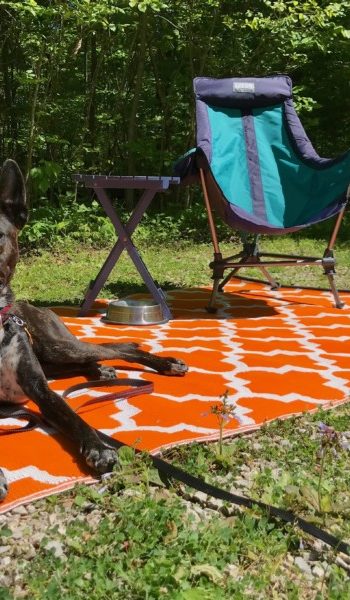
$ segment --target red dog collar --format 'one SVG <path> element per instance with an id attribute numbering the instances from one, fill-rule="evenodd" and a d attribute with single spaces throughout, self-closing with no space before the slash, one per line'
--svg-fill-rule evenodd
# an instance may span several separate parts
<path id="1" fill-rule="evenodd" d="M 4 324 L 8 319 L 9 319 L 10 315 L 9 313 L 13 306 L 13 305 L 8 304 L 10 305 L 6 305 L 4 308 L 0 309 L 0 323 Z"/>

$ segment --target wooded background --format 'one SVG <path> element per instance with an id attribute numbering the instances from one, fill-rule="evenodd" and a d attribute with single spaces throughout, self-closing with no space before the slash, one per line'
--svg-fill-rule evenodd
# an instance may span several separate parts
<path id="1" fill-rule="evenodd" d="M 350 146 L 350 62 L 350 2 L 264 0 L 142 0 L 55 0 L 49 1 L 22 0 L 9 2 L 0 1 L 0 159 L 14 157 L 24 170 L 33 206 L 47 199 L 57 203 L 72 187 L 71 174 L 75 172 L 98 172 L 120 174 L 170 174 L 174 160 L 194 144 L 194 106 L 192 88 L 193 77 L 202 75 L 220 77 L 287 73 L 293 78 L 296 105 L 308 134 L 321 155 L 333 156 Z"/>

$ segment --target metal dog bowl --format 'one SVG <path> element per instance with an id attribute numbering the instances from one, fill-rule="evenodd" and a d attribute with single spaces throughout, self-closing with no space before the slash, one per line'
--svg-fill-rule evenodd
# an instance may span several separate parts
<path id="1" fill-rule="evenodd" d="M 108 323 L 134 325 L 146 325 L 167 323 L 168 319 L 165 319 L 162 311 L 161 305 L 152 300 L 145 299 L 139 300 L 126 298 L 121 300 L 112 301 L 108 304 L 106 316 L 102 318 L 102 321 Z"/>

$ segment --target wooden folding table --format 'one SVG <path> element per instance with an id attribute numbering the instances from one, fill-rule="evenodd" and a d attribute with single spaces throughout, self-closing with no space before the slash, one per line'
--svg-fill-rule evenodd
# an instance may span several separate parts
<path id="1" fill-rule="evenodd" d="M 102 207 L 114 226 L 118 237 L 116 242 L 105 261 L 96 277 L 90 284 L 80 308 L 79 316 L 84 316 L 92 305 L 106 281 L 111 271 L 119 259 L 121 254 L 125 249 L 133 262 L 145 284 L 156 303 L 161 305 L 164 320 L 168 320 L 173 317 L 166 302 L 164 294 L 161 288 L 157 286 L 140 255 L 131 238 L 143 215 L 157 193 L 168 189 L 170 185 L 179 183 L 180 179 L 176 177 L 113 176 L 77 174 L 72 177 L 74 181 L 82 183 L 88 188 L 93 189 Z M 117 209 L 113 205 L 108 191 L 114 189 L 137 189 L 143 191 L 127 223 L 123 223 L 117 213 Z"/>

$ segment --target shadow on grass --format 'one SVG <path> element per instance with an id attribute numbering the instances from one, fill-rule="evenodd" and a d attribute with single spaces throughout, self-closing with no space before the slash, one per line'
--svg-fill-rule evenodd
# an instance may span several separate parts
<path id="1" fill-rule="evenodd" d="M 225 292 L 218 294 L 217 301 L 218 310 L 214 313 L 207 311 L 211 295 L 211 288 L 195 287 L 185 288 L 172 286 L 169 290 L 164 285 L 163 290 L 168 292 L 167 297 L 167 302 L 173 314 L 174 319 L 187 320 L 215 320 L 256 318 L 277 316 L 278 312 L 266 299 L 257 295 L 247 297 L 235 292 Z M 139 294 L 149 296 L 147 288 L 143 285 L 125 285 L 109 284 L 102 292 L 97 300 L 106 298 L 106 288 L 115 298 L 117 289 L 119 297 Z M 49 305 L 53 308 L 57 307 L 80 306 L 81 300 L 75 303 L 71 300 L 52 301 Z M 103 304 L 89 312 L 89 314 L 96 314 L 96 309 L 103 308 Z M 48 306 L 48 303 L 38 302 L 36 306 Z"/>
<path id="2" fill-rule="evenodd" d="M 132 283 L 124 281 L 107 283 L 100 292 L 96 300 L 103 299 L 110 299 L 108 300 L 123 298 L 130 295 L 142 293 L 143 294 L 149 294 L 147 287 L 142 283 Z M 48 305 L 48 301 L 43 301 L 39 300 L 31 303 L 38 307 L 57 306 L 80 306 L 82 303 L 84 295 L 78 297 L 67 299 L 52 299 Z M 163 291 L 183 289 L 181 285 L 176 286 L 173 282 L 164 282 L 160 285 L 156 282 L 157 286 L 162 288 Z"/>

